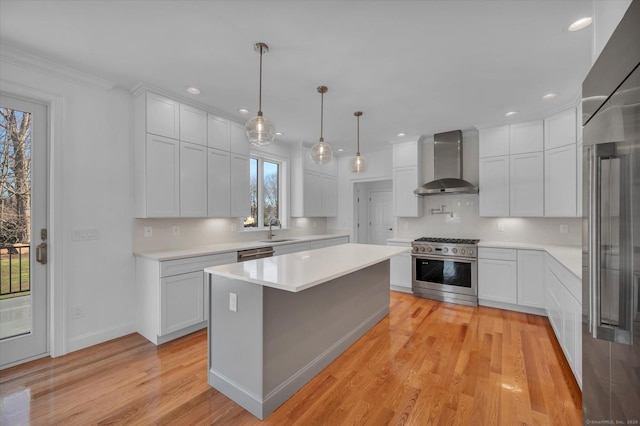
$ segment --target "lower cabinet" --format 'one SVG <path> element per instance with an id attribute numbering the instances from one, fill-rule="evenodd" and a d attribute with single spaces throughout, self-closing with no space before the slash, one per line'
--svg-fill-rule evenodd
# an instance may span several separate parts
<path id="1" fill-rule="evenodd" d="M 487 300 L 512 304 L 517 304 L 517 265 L 516 261 L 517 257 L 516 250 L 509 249 L 479 248 L 478 253 L 478 298 L 481 300 Z"/>
<path id="2" fill-rule="evenodd" d="M 308 242 L 303 242 L 279 245 L 274 247 L 274 255 L 280 255 L 293 253 L 306 250 L 310 250 L 338 245 L 342 244 L 346 244 L 350 241 L 348 236 L 343 237 L 339 237 L 321 240 L 317 240 Z"/>
<path id="3" fill-rule="evenodd" d="M 150 341 L 157 345 L 185 335 L 202 328 L 206 327 L 208 316 L 208 295 L 209 291 L 207 279 L 203 269 L 210 266 L 235 263 L 238 255 L 234 252 L 163 261 L 154 260 L 141 257 L 136 257 L 137 313 L 137 331 Z"/>
<path id="4" fill-rule="evenodd" d="M 408 293 L 412 293 L 412 270 L 413 266 L 412 263 L 411 252 L 407 252 L 395 256 L 390 259 L 390 289 L 392 290 L 404 292 Z M 390 242 L 386 245 L 411 248 L 411 243 Z"/>
<path id="5" fill-rule="evenodd" d="M 545 262 L 546 252 L 537 250 L 517 250 L 517 301 L 518 305 L 528 306 L 543 309 L 545 308 Z"/>

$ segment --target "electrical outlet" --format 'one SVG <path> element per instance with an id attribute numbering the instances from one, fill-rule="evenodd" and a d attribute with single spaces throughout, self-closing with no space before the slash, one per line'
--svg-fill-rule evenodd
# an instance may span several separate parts
<path id="1" fill-rule="evenodd" d="M 233 293 L 229 293 L 229 310 L 233 312 L 237 312 L 237 294 Z"/>
<path id="2" fill-rule="evenodd" d="M 152 237 L 153 233 L 152 226 L 145 226 L 144 229 L 144 236 L 147 237 Z"/>
<path id="3" fill-rule="evenodd" d="M 560 233 L 567 234 L 568 232 L 568 225 L 566 224 L 561 224 L 560 227 Z"/>
<path id="4" fill-rule="evenodd" d="M 496 225 L 498 233 L 499 232 L 504 232 L 504 222 L 502 221 L 498 221 Z"/>
<path id="5" fill-rule="evenodd" d="M 84 241 L 95 240 L 99 239 L 99 233 L 98 229 L 86 229 L 74 228 L 72 231 L 72 241 Z"/>
<path id="6" fill-rule="evenodd" d="M 180 234 L 180 226 L 172 226 L 172 235 L 175 236 L 179 236 Z"/>
<path id="7" fill-rule="evenodd" d="M 72 311 L 71 313 L 72 319 L 78 319 L 84 317 L 84 305 L 76 305 L 72 307 Z"/>

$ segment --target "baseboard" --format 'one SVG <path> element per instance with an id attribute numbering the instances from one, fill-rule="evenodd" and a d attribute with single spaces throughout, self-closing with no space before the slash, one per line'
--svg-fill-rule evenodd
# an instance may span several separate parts
<path id="1" fill-rule="evenodd" d="M 410 287 L 400 286 L 392 284 L 390 286 L 390 290 L 394 291 L 401 292 L 409 294 L 412 294 L 412 288 Z"/>
<path id="2" fill-rule="evenodd" d="M 105 329 L 99 331 L 78 336 L 67 340 L 67 353 L 70 353 L 79 350 L 101 343 L 136 332 L 136 325 L 135 321 L 131 321 L 131 322 L 114 327 Z"/>
<path id="3" fill-rule="evenodd" d="M 218 372 L 213 370 L 209 370 L 209 384 L 236 402 L 252 414 L 262 420 L 268 416 L 345 351 L 389 313 L 389 305 L 382 307 L 337 341 L 331 346 L 283 382 L 263 398 L 250 392 Z"/>
<path id="4" fill-rule="evenodd" d="M 543 316 L 548 316 L 545 310 L 540 308 L 524 306 L 513 304 L 488 300 L 480 299 L 478 302 L 479 306 L 483 306 L 501 309 L 515 311 L 525 313 L 538 315 Z"/>

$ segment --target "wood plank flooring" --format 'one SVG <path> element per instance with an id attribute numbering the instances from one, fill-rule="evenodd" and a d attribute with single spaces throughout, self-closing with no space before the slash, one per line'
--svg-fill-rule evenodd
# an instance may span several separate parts
<path id="1" fill-rule="evenodd" d="M 344 424 L 399 425 L 581 425 L 581 394 L 546 318 L 483 307 L 473 308 L 442 303 L 392 291 L 390 314 L 264 421 L 264 425 L 340 425 Z M 90 425 L 202 425 L 257 425 L 261 422 L 207 384 L 206 331 L 203 330 L 157 347 L 136 333 L 55 359 L 47 358 L 0 371 L 0 425 Z"/>

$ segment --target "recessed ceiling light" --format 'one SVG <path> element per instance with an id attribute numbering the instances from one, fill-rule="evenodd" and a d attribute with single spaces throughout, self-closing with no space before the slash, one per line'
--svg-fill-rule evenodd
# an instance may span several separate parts
<path id="1" fill-rule="evenodd" d="M 402 133 L 398 133 L 397 135 L 398 137 L 402 137 L 406 136 L 406 134 L 401 132 Z"/>
<path id="2" fill-rule="evenodd" d="M 508 117 L 513 116 L 519 113 L 517 112 L 519 111 L 510 111 L 504 114 L 506 115 L 504 116 Z"/>
<path id="3" fill-rule="evenodd" d="M 548 93 L 544 95 L 543 95 L 542 99 L 545 100 L 547 100 L 555 98 L 558 95 L 555 93 Z"/>
<path id="4" fill-rule="evenodd" d="M 593 20 L 592 17 L 585 17 L 580 19 L 579 19 L 572 23 L 568 28 L 569 31 L 577 31 L 583 29 L 587 27 L 591 24 Z"/>
<path id="5" fill-rule="evenodd" d="M 340 148 L 336 150 L 338 151 L 336 152 L 344 152 L 344 149 Z"/>
<path id="6" fill-rule="evenodd" d="M 284 133 L 282 132 L 276 132 L 275 135 L 280 136 L 284 135 Z"/>
<path id="7" fill-rule="evenodd" d="M 191 94 L 196 95 L 200 94 L 201 92 L 198 88 L 194 87 L 188 87 L 187 86 L 186 91 Z"/>
<path id="8" fill-rule="evenodd" d="M 245 115 L 250 113 L 249 109 L 241 108 L 237 111 L 241 114 Z"/>

